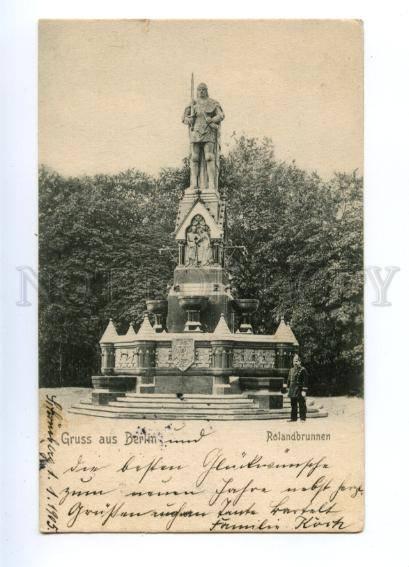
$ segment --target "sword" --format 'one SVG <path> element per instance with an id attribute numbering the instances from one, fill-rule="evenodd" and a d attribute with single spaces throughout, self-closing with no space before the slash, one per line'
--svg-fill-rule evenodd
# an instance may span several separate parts
<path id="1" fill-rule="evenodd" d="M 191 129 L 193 132 L 194 124 L 194 116 L 195 118 L 194 111 L 194 75 L 192 72 L 191 77 L 191 108 L 190 117 L 192 121 Z"/>

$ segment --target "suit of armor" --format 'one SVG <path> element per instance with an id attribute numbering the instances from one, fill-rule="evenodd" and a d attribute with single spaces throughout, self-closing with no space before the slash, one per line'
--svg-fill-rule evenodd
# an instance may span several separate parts
<path id="1" fill-rule="evenodd" d="M 218 167 L 219 159 L 219 130 L 221 121 L 224 119 L 224 113 L 219 103 L 207 96 L 207 87 L 202 84 L 198 86 L 198 96 L 193 105 L 189 105 L 185 110 L 181 121 L 190 126 L 189 132 L 190 136 L 191 186 L 194 190 L 203 189 L 207 189 L 212 190 L 217 189 Z"/>

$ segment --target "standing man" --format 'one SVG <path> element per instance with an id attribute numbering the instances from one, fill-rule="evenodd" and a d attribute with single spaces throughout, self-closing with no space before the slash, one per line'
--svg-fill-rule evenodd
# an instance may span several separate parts
<path id="1" fill-rule="evenodd" d="M 184 124 L 189 126 L 191 153 L 191 187 L 196 190 L 207 188 L 211 190 L 217 189 L 219 142 L 219 130 L 220 124 L 224 118 L 224 113 L 219 103 L 208 96 L 208 89 L 205 83 L 200 83 L 197 88 L 197 98 L 185 109 L 182 120 Z"/>
<path id="2" fill-rule="evenodd" d="M 308 376 L 306 369 L 302 366 L 300 357 L 296 354 L 293 359 L 293 367 L 289 370 L 288 381 L 288 395 L 291 401 L 291 419 L 288 421 L 297 421 L 297 410 L 298 408 L 301 421 L 305 421 L 307 412 L 306 405 L 306 395 Z M 283 384 L 285 388 L 287 388 L 287 384 Z"/>

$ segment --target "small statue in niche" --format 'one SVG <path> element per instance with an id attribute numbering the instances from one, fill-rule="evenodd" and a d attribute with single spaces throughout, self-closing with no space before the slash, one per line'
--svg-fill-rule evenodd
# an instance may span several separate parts
<path id="1" fill-rule="evenodd" d="M 207 228 L 199 225 L 197 231 L 199 238 L 197 244 L 197 252 L 198 262 L 199 266 L 206 266 L 212 264 L 212 251 L 210 239 Z"/>
<path id="2" fill-rule="evenodd" d="M 188 266 L 196 266 L 198 262 L 198 248 L 197 243 L 199 238 L 196 230 L 197 230 L 195 226 L 192 226 L 188 229 L 187 234 L 186 256 L 185 265 Z"/>
<path id="3" fill-rule="evenodd" d="M 213 263 L 213 256 L 211 243 L 210 239 L 209 230 L 202 216 L 197 214 L 193 219 L 191 224 L 186 233 L 186 250 L 185 265 L 188 266 L 201 267 L 209 265 Z"/>

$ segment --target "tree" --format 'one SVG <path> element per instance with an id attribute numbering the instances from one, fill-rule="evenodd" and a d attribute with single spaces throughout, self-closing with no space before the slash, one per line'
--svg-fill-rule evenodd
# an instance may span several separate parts
<path id="1" fill-rule="evenodd" d="M 256 328 L 263 332 L 273 332 L 280 318 L 284 316 L 301 342 L 301 353 L 312 374 L 312 384 L 316 391 L 327 392 L 360 391 L 362 386 L 363 358 L 363 198 L 362 179 L 355 174 L 336 174 L 330 182 L 324 183 L 316 173 L 309 174 L 296 166 L 275 160 L 273 147 L 270 140 L 259 141 L 241 137 L 223 163 L 224 173 L 229 195 L 229 238 L 235 243 L 246 247 L 248 254 L 233 266 L 235 282 L 240 296 L 255 297 L 260 300 L 260 308 L 256 316 Z"/>

